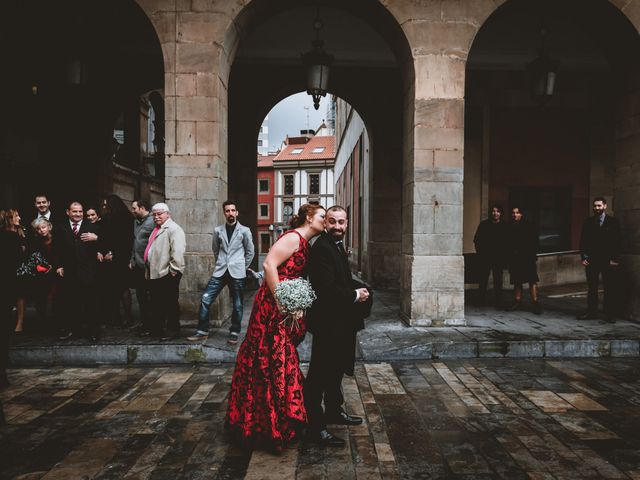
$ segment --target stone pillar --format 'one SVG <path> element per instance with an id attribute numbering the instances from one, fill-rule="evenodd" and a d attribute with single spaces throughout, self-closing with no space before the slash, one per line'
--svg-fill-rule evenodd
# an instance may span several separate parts
<path id="1" fill-rule="evenodd" d="M 404 32 L 412 50 L 415 81 L 408 89 L 404 136 L 406 148 L 403 173 L 403 215 L 401 311 L 411 325 L 464 325 L 464 265 L 462 253 L 463 215 L 464 88 L 466 59 L 474 36 L 484 21 L 503 1 L 497 0 L 439 2 L 383 2 L 395 17 Z"/>
<path id="2" fill-rule="evenodd" d="M 640 314 L 640 175 L 640 100 L 640 68 L 637 58 L 628 57 L 631 68 L 627 75 L 625 93 L 620 96 L 616 106 L 614 205 L 616 215 L 621 220 L 623 242 L 622 269 L 626 277 L 626 283 L 629 287 L 630 293 L 629 303 L 626 308 L 627 312 L 638 318 Z M 610 0 L 612 4 L 618 7 L 634 26 L 640 32 L 640 0 L 632 0 L 625 2 Z"/>
<path id="3" fill-rule="evenodd" d="M 220 6 L 217 2 L 166 0 L 137 0 L 156 28 L 163 49 L 165 68 L 165 146 L 166 160 L 165 181 L 166 201 L 170 207 L 173 218 L 185 230 L 187 242 L 186 271 L 182 281 L 180 294 L 183 319 L 195 319 L 201 293 L 213 269 L 214 260 L 211 249 L 213 227 L 222 222 L 221 205 L 227 194 L 227 86 L 230 52 L 236 46 L 235 29 L 232 23 L 232 15 L 237 11 L 239 2 L 230 1 Z M 223 316 L 220 311 L 229 311 L 229 301 L 226 295 L 221 295 L 224 308 L 213 308 L 214 325 L 221 322 Z"/>
<path id="4" fill-rule="evenodd" d="M 615 183 L 614 206 L 616 216 L 621 220 L 623 245 L 622 268 L 627 281 L 631 288 L 631 297 L 625 310 L 637 318 L 640 314 L 640 172 L 640 124 L 638 120 L 640 112 L 640 76 L 638 77 L 636 89 L 621 97 L 618 102 L 616 128 Z"/>

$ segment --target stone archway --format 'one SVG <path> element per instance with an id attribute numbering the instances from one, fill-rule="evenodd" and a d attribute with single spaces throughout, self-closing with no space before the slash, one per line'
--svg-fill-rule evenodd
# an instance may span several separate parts
<path id="1" fill-rule="evenodd" d="M 503 2 L 499 0 L 470 0 L 439 2 L 426 2 L 357 0 L 352 2 L 328 2 L 329 6 L 346 9 L 356 17 L 366 17 L 370 25 L 385 36 L 401 73 L 401 139 L 398 170 L 402 172 L 400 208 L 393 206 L 392 213 L 401 215 L 400 241 L 379 242 L 382 259 L 385 246 L 401 253 L 391 258 L 401 267 L 402 313 L 412 325 L 464 324 L 463 215 L 464 90 L 466 60 L 475 35 L 486 20 Z M 209 248 L 211 228 L 220 220 L 219 203 L 228 193 L 229 145 L 230 126 L 228 120 L 229 76 L 242 36 L 265 19 L 308 2 L 245 0 L 174 2 L 138 1 L 154 24 L 163 47 L 166 77 L 166 176 L 167 198 L 179 220 L 186 228 L 190 253 L 182 303 L 195 311 L 202 284 L 211 270 Z M 640 23 L 640 0 L 624 2 L 611 1 L 635 24 Z M 620 126 L 628 124 L 635 112 L 620 110 Z M 635 133 L 629 133 L 628 140 L 619 142 L 620 149 L 633 148 Z M 636 262 L 638 247 L 630 249 Z"/>
<path id="2" fill-rule="evenodd" d="M 21 209 L 26 224 L 33 218 L 33 198 L 38 193 L 48 194 L 54 212 L 61 215 L 70 199 L 97 204 L 99 197 L 115 192 L 128 201 L 140 194 L 141 184 L 162 199 L 164 187 L 162 179 L 147 171 L 141 141 L 141 116 L 140 99 L 152 91 L 162 91 L 164 81 L 162 52 L 153 25 L 134 0 L 88 6 L 81 2 L 55 3 L 26 1 L 3 4 L 2 27 L 2 43 L 5 73 L 0 80 L 3 114 L 0 120 L 0 158 L 3 165 L 2 204 Z"/>
<path id="3" fill-rule="evenodd" d="M 372 138 L 371 147 L 373 170 L 371 177 L 374 184 L 368 247 L 370 254 L 366 276 L 376 286 L 398 286 L 401 273 L 402 198 L 403 92 L 401 62 L 389 38 L 401 33 L 388 13 L 372 2 L 358 2 L 360 7 L 369 9 L 366 19 L 356 4 L 346 8 L 339 2 L 329 2 L 321 7 L 321 15 L 327 26 L 323 34 L 327 47 L 336 57 L 331 79 L 330 92 L 344 99 L 362 114 Z M 229 81 L 229 190 L 234 198 L 243 197 L 241 203 L 255 206 L 255 154 L 252 140 L 264 115 L 273 104 L 273 99 L 305 89 L 304 72 L 299 58 L 301 50 L 308 49 L 311 22 L 315 13 L 314 4 L 283 3 L 283 9 L 276 12 L 269 10 L 273 3 L 253 2 L 242 14 L 241 42 L 237 50 Z M 287 48 L 276 35 L 288 25 L 301 25 L 287 31 Z M 353 39 L 360 39 L 364 53 L 350 48 Z M 378 24 L 377 33 L 369 24 Z M 370 43 L 378 47 L 377 51 L 369 47 Z"/>
<path id="4" fill-rule="evenodd" d="M 590 200 L 596 196 L 606 196 L 611 210 L 620 218 L 625 230 L 625 269 L 637 286 L 638 248 L 634 233 L 637 229 L 637 193 L 633 193 L 638 181 L 628 174 L 638 167 L 633 153 L 638 134 L 629 121 L 636 113 L 632 107 L 638 86 L 639 65 L 632 60 L 640 51 L 640 37 L 632 23 L 629 9 L 621 10 L 605 0 L 586 2 L 531 2 L 527 0 L 511 0 L 494 11 L 483 24 L 475 40 L 467 63 L 466 83 L 464 252 L 473 252 L 473 231 L 489 205 L 496 203 L 508 207 L 517 198 L 539 198 L 528 207 L 540 233 L 540 252 L 549 252 L 539 259 L 538 268 L 542 285 L 584 282 L 584 272 L 577 252 L 582 221 L 590 212 Z M 560 62 L 555 94 L 542 102 L 531 95 L 527 66 L 536 56 L 543 26 L 551 56 Z"/>

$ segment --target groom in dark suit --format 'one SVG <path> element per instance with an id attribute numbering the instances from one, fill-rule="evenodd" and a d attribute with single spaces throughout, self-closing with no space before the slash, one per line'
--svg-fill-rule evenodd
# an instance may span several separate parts
<path id="1" fill-rule="evenodd" d="M 64 329 L 60 339 L 65 340 L 78 333 L 80 328 L 83 324 L 87 325 L 87 335 L 93 340 L 97 339 L 99 328 L 95 312 L 97 259 L 96 241 L 98 237 L 94 225 L 83 217 L 83 206 L 78 202 L 72 202 L 66 212 L 68 218 L 57 226 L 54 247 L 55 251 L 56 271 L 61 278 L 62 289 L 61 295 L 63 322 Z"/>
<path id="2" fill-rule="evenodd" d="M 364 319 L 370 312 L 372 300 L 369 290 L 352 278 L 343 241 L 348 224 L 347 214 L 343 207 L 333 206 L 326 210 L 325 229 L 312 246 L 308 264 L 309 278 L 317 297 L 307 316 L 307 328 L 313 335 L 311 360 L 304 388 L 304 395 L 309 423 L 308 438 L 324 445 L 340 447 L 346 443 L 328 431 L 326 424 L 360 425 L 363 419 L 347 414 L 343 408 L 344 399 L 342 394 L 341 383 L 344 374 L 353 375 L 357 332 L 364 328 Z"/>

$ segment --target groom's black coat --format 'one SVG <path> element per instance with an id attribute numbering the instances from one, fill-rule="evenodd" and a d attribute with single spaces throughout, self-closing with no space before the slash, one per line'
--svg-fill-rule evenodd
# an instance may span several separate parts
<path id="1" fill-rule="evenodd" d="M 313 244 L 308 263 L 308 275 L 317 297 L 307 316 L 307 328 L 314 336 L 314 342 L 320 342 L 322 346 L 319 350 L 322 354 L 322 362 L 329 362 L 341 368 L 344 373 L 352 376 L 354 368 L 356 336 L 357 332 L 364 328 L 364 320 L 370 313 L 372 302 L 372 296 L 365 302 L 354 303 L 356 294 L 355 289 L 365 286 L 352 278 L 347 258 L 339 249 L 330 235 L 324 231 Z"/>

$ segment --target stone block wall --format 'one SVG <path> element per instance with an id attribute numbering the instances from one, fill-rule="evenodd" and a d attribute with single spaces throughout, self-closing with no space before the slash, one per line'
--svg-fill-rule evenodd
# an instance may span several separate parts
<path id="1" fill-rule="evenodd" d="M 462 241 L 465 65 L 471 44 L 480 25 L 501 2 L 489 0 L 440 2 L 433 1 L 403 2 L 381 1 L 396 18 L 411 46 L 415 75 L 411 88 L 405 123 L 405 157 L 403 179 L 403 220 L 401 296 L 401 313 L 413 325 L 453 325 L 464 324 L 464 263 L 462 255 Z"/>
<path id="2" fill-rule="evenodd" d="M 401 211 L 383 211 L 387 199 L 383 196 L 375 197 L 379 183 L 372 188 L 372 242 L 369 246 L 371 272 L 377 272 L 399 272 L 402 312 L 409 323 L 416 325 L 444 324 L 451 325 L 464 323 L 464 286 L 462 242 L 465 64 L 474 36 L 488 17 L 504 0 L 379 0 L 400 26 L 411 50 L 410 57 L 402 60 L 404 106 L 401 194 Z M 184 316 L 193 316 L 201 291 L 211 271 L 210 235 L 214 226 L 222 221 L 220 205 L 228 193 L 228 84 L 229 74 L 245 18 L 238 16 L 242 9 L 256 4 L 258 0 L 137 0 L 156 28 L 163 49 L 165 68 L 166 165 L 166 196 L 175 218 L 186 230 L 189 260 L 183 288 Z M 638 187 L 637 163 L 640 133 L 629 126 L 636 125 L 637 110 L 625 114 L 621 108 L 617 141 L 616 210 L 620 214 L 629 241 L 625 251 L 630 265 L 640 263 Z M 611 0 L 637 26 L 640 22 L 640 0 Z M 401 244 L 394 238 L 385 239 L 386 218 L 402 215 Z M 388 274 L 379 279 L 393 284 Z M 634 92 L 626 100 L 636 102 Z M 286 7 L 296 6 L 291 2 L 281 2 Z M 389 194 L 397 192 L 395 187 L 387 190 Z M 371 148 L 377 148 L 374 136 Z"/>

